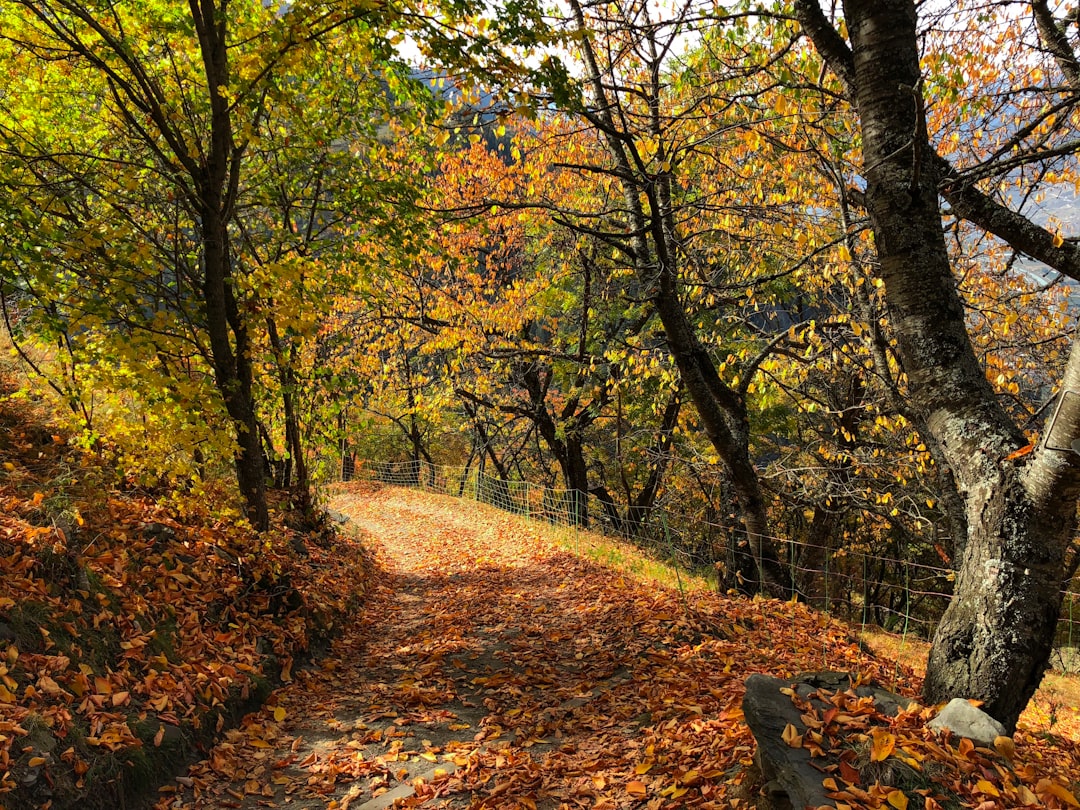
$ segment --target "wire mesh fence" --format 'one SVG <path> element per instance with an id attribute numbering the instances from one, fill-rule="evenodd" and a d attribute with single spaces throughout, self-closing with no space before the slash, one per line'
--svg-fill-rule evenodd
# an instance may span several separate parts
<path id="1" fill-rule="evenodd" d="M 523 480 L 512 480 L 490 475 L 478 467 L 436 465 L 423 461 L 342 463 L 341 480 L 363 479 L 478 501 L 513 514 L 573 530 L 589 530 L 624 539 L 661 556 L 678 570 L 731 582 L 737 569 L 739 550 L 748 547 L 741 529 L 701 515 L 678 514 L 667 508 L 619 507 L 590 493 L 547 487 Z M 769 538 L 779 551 L 791 579 L 791 591 L 813 607 L 863 627 L 877 627 L 910 638 L 929 639 L 952 594 L 955 573 L 949 568 L 926 563 L 926 554 L 914 549 L 907 555 L 882 555 L 863 544 L 825 545 L 776 536 Z M 1061 671 L 1080 672 L 1080 600 L 1071 584 L 1066 590 L 1052 667 Z"/>

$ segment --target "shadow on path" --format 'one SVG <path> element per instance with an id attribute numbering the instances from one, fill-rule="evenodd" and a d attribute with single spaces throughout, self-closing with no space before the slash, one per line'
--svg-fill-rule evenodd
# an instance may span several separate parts
<path id="1" fill-rule="evenodd" d="M 739 722 L 743 680 L 754 670 L 788 675 L 798 669 L 855 668 L 872 671 L 879 665 L 850 643 L 844 628 L 790 603 L 694 596 L 689 603 L 671 590 L 629 579 L 557 548 L 541 527 L 480 505 L 409 491 L 366 485 L 336 496 L 333 506 L 383 550 L 383 565 L 371 599 L 354 627 L 346 628 L 327 657 L 276 693 L 264 710 L 247 718 L 161 800 L 159 808 L 275 807 L 379 810 L 392 804 L 541 808 L 588 807 L 596 810 L 635 805 L 707 806 L 739 796 L 737 786 L 752 755 L 752 738 Z"/>

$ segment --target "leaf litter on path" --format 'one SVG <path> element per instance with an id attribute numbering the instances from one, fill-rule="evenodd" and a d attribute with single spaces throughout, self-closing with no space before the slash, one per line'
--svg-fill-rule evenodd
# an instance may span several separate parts
<path id="1" fill-rule="evenodd" d="M 456 498 L 358 483 L 340 488 L 332 505 L 379 543 L 382 568 L 361 612 L 319 665 L 302 671 L 191 769 L 158 808 L 276 807 L 378 810 L 382 807 L 523 808 L 527 810 L 689 807 L 739 809 L 757 802 L 751 789 L 754 741 L 742 720 L 743 682 L 754 671 L 785 677 L 821 669 L 852 671 L 914 697 L 920 683 L 910 671 L 862 651 L 849 627 L 796 603 L 680 592 L 621 574 L 563 551 L 545 526 Z M 830 775 L 840 806 L 897 807 L 910 799 L 932 810 L 943 791 L 958 803 L 985 810 L 1037 801 L 1051 807 L 1071 806 L 1071 781 L 1080 778 L 1080 760 L 1073 745 L 1021 731 L 1010 761 L 925 736 L 917 717 L 901 715 L 891 749 L 929 775 L 921 788 L 862 784 L 850 763 Z M 872 745 L 865 723 L 853 711 L 846 729 L 843 714 L 830 720 L 831 739 L 855 749 Z"/>

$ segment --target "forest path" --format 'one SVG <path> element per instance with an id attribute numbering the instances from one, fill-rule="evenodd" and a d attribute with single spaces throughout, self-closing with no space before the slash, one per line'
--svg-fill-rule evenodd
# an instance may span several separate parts
<path id="1" fill-rule="evenodd" d="M 752 739 L 739 720 L 743 679 L 755 670 L 782 674 L 863 660 L 842 627 L 791 603 L 725 599 L 709 593 L 684 598 L 667 588 L 634 580 L 561 550 L 548 528 L 476 503 L 364 483 L 339 492 L 331 504 L 380 549 L 382 566 L 354 627 L 345 628 L 328 655 L 275 693 L 262 710 L 245 718 L 157 804 L 159 808 L 244 808 L 275 807 L 379 810 L 390 805 L 517 807 L 545 810 L 577 806 L 605 810 L 639 805 L 739 806 L 742 768 L 751 761 Z"/>

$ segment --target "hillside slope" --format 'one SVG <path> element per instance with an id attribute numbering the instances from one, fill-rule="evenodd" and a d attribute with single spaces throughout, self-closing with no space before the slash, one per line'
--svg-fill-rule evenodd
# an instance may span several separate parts
<path id="1" fill-rule="evenodd" d="M 214 735 L 264 698 L 276 680 L 289 680 L 292 663 L 335 629 L 344 615 L 355 610 L 366 587 L 369 563 L 359 543 L 350 537 L 296 535 L 277 514 L 275 530 L 262 537 L 245 528 L 210 493 L 152 492 L 126 487 L 121 476 L 93 456 L 73 448 L 25 402 L 0 399 L 0 806 L 8 810 L 43 807 L 131 807 L 171 776 Z"/>

